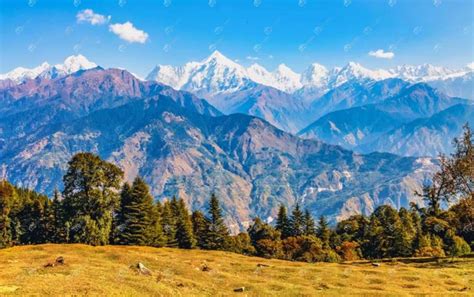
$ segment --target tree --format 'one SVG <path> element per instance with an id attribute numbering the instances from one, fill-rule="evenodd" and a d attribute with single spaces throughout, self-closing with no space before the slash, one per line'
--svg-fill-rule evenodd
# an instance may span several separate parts
<path id="1" fill-rule="evenodd" d="M 12 243 L 12 230 L 10 214 L 13 206 L 16 194 L 13 186 L 5 180 L 1 180 L 0 183 L 0 248 L 9 247 Z"/>
<path id="2" fill-rule="evenodd" d="M 207 220 L 202 212 L 198 210 L 197 210 L 192 213 L 192 217 L 193 233 L 196 240 L 196 243 L 199 248 L 206 248 L 207 234 L 207 233 L 209 229 L 209 221 Z"/>
<path id="3" fill-rule="evenodd" d="M 150 245 L 152 242 L 155 235 L 153 225 L 154 208 L 153 199 L 149 191 L 149 187 L 140 177 L 136 177 L 132 185 L 130 192 L 121 196 L 125 199 L 121 201 L 121 210 L 123 217 L 123 225 L 120 233 L 121 243 L 131 245 Z M 122 193 L 126 192 L 126 188 L 124 192 L 122 189 Z"/>
<path id="4" fill-rule="evenodd" d="M 193 225 L 190 217 L 189 212 L 185 204 L 183 199 L 179 199 L 178 204 L 179 216 L 177 217 L 176 232 L 176 237 L 178 244 L 178 248 L 190 249 L 195 247 L 196 243 L 193 232 Z"/>
<path id="5" fill-rule="evenodd" d="M 281 237 L 281 233 L 270 225 L 264 222 L 258 217 L 254 219 L 253 224 L 249 226 L 247 230 L 252 244 L 254 246 L 256 255 L 259 256 L 269 258 L 277 257 L 281 257 L 282 253 L 280 235 Z"/>
<path id="6" fill-rule="evenodd" d="M 211 196 L 209 207 L 209 214 L 208 218 L 209 226 L 206 243 L 206 248 L 213 250 L 221 250 L 225 249 L 225 245 L 229 232 L 224 222 L 224 221 L 218 199 L 214 193 Z"/>
<path id="7" fill-rule="evenodd" d="M 299 203 L 296 203 L 295 207 L 292 212 L 291 219 L 290 217 L 291 236 L 299 236 L 303 235 L 304 231 L 303 229 L 304 227 L 304 220 L 303 213 L 300 208 Z"/>
<path id="8" fill-rule="evenodd" d="M 167 201 L 164 202 L 161 217 L 161 223 L 163 232 L 166 239 L 166 246 L 171 247 L 177 247 L 178 245 L 176 238 L 176 218 L 174 217 L 171 202 L 167 200 Z"/>
<path id="9" fill-rule="evenodd" d="M 53 221 L 52 222 L 54 233 L 52 236 L 52 242 L 58 243 L 62 243 L 66 242 L 66 232 L 64 224 L 65 216 L 59 191 L 56 189 L 54 190 L 53 199 L 51 205 L 52 217 Z"/>
<path id="10" fill-rule="evenodd" d="M 461 256 L 467 254 L 471 252 L 470 246 L 464 241 L 464 239 L 456 235 L 453 231 L 449 231 L 445 239 L 445 248 L 444 248 L 447 254 L 448 255 L 452 257 Z"/>
<path id="11" fill-rule="evenodd" d="M 118 193 L 123 176 L 123 172 L 116 166 L 101 159 L 96 155 L 89 153 L 78 153 L 68 162 L 68 170 L 63 178 L 64 186 L 63 194 L 67 220 L 71 226 L 69 231 L 71 241 L 81 243 L 85 243 L 95 245 L 103 245 L 108 243 L 112 227 L 113 212 L 118 205 L 119 201 Z"/>
<path id="12" fill-rule="evenodd" d="M 291 236 L 291 229 L 290 222 L 287 215 L 287 211 L 284 205 L 282 204 L 281 204 L 278 212 L 276 224 L 276 230 L 280 231 L 281 235 L 281 238 L 286 238 L 290 236 Z"/>
<path id="13" fill-rule="evenodd" d="M 304 215 L 304 219 L 303 231 L 304 235 L 311 236 L 309 235 L 315 236 L 316 234 L 316 229 L 314 220 L 309 211 L 306 208 Z"/>
<path id="14" fill-rule="evenodd" d="M 324 216 L 320 216 L 316 233 L 317 237 L 321 240 L 322 243 L 325 248 L 329 247 L 329 242 L 331 235 L 331 230 L 329 229 L 329 225 L 325 217 Z"/>

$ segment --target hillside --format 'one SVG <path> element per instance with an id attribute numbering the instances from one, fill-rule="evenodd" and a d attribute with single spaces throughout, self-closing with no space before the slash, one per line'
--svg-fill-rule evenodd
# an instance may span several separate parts
<path id="1" fill-rule="evenodd" d="M 111 246 L 99 247 L 80 245 L 50 245 L 24 246 L 0 250 L 0 295 L 47 295 L 51 296 L 70 295 L 135 296 L 139 295 L 168 296 L 311 296 L 319 295 L 338 296 L 348 293 L 367 296 L 390 296 L 446 294 L 472 296 L 474 284 L 474 258 L 456 259 L 454 263 L 437 264 L 433 262 L 421 263 L 402 263 L 406 261 L 395 261 L 383 263 L 376 267 L 366 262 L 340 264 L 326 263 L 310 264 L 249 257 L 224 252 L 142 247 Z M 152 276 L 140 275 L 129 266 L 141 262 L 152 271 Z M 59 256 L 64 256 L 65 265 L 45 268 L 45 264 Z M 234 293 L 234 289 L 245 287 L 244 293 Z M 202 271 L 205 264 L 210 271 Z"/>

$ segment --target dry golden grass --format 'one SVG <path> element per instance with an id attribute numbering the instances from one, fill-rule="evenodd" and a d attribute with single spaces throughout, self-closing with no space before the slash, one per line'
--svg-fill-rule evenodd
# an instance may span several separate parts
<path id="1" fill-rule="evenodd" d="M 320 296 L 361 295 L 365 296 L 456 295 L 474 296 L 474 259 L 456 259 L 454 263 L 404 263 L 400 261 L 383 263 L 377 268 L 366 262 L 343 264 L 322 263 L 312 264 L 263 259 L 223 252 L 143 247 L 133 247 L 115 246 L 95 247 L 83 245 L 38 245 L 18 247 L 0 250 L 0 295 L 97 296 L 149 296 Z M 129 266 L 141 262 L 154 272 L 152 276 L 140 275 Z M 66 265 L 44 268 L 45 264 L 54 260 L 59 256 L 64 256 Z M 245 286 L 245 292 L 236 293 L 232 290 Z M 211 271 L 201 271 L 204 264 L 209 267 Z M 266 264 L 270 267 L 260 267 L 256 264 Z"/>

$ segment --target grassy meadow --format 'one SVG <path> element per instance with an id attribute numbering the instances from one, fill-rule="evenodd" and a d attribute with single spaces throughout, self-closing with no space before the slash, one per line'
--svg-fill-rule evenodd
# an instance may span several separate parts
<path id="1" fill-rule="evenodd" d="M 47 245 L 21 246 L 0 250 L 0 295 L 37 296 L 99 296 L 293 296 L 338 296 L 345 295 L 382 296 L 474 296 L 474 258 L 458 258 L 453 260 L 431 261 L 424 259 L 402 259 L 383 262 L 378 267 L 367 261 L 348 263 L 304 263 L 248 257 L 226 252 L 144 247 L 111 246 L 63 245 L 45 244 Z M 151 276 L 140 274 L 131 267 L 140 261 L 153 272 Z M 65 264 L 52 267 L 44 267 L 46 263 L 54 262 L 58 256 L 64 256 Z M 244 292 L 234 292 L 234 289 L 245 287 Z"/>

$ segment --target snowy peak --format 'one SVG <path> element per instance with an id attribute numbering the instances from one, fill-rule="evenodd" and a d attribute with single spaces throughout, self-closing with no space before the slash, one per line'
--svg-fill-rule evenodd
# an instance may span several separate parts
<path id="1" fill-rule="evenodd" d="M 80 70 L 84 70 L 94 68 L 98 65 L 90 61 L 82 55 L 69 56 L 71 57 L 66 58 L 63 64 L 57 64 L 53 66 L 50 65 L 46 62 L 44 62 L 40 65 L 34 68 L 28 69 L 30 68 L 19 67 L 5 74 L 0 74 L 0 80 L 9 79 L 17 83 L 21 83 L 28 79 L 34 79 L 38 77 L 45 78 L 54 78 L 71 74 Z"/>
<path id="2" fill-rule="evenodd" d="M 91 69 L 97 67 L 98 65 L 90 61 L 85 57 L 84 56 L 79 54 L 80 55 L 75 55 L 67 57 L 64 62 L 63 64 L 58 64 L 53 67 L 55 67 L 59 70 L 63 71 L 64 73 L 69 74 L 82 70 Z"/>
<path id="3" fill-rule="evenodd" d="M 327 83 L 329 72 L 326 67 L 322 65 L 317 63 L 313 63 L 302 73 L 301 78 L 301 83 L 306 86 L 317 87 L 324 87 Z"/>
<path id="4" fill-rule="evenodd" d="M 460 70 L 454 71 L 447 68 L 434 66 L 429 64 L 414 66 L 406 65 L 387 70 L 381 69 L 369 69 L 356 62 L 350 62 L 343 67 L 336 67 L 329 69 L 319 63 L 313 63 L 300 74 L 295 72 L 284 64 L 280 64 L 272 73 L 259 64 L 253 64 L 246 68 L 228 58 L 218 51 L 214 51 L 205 59 L 199 62 L 191 62 L 179 67 L 159 65 L 154 68 L 147 77 L 148 80 L 155 80 L 171 86 L 176 89 L 180 89 L 211 97 L 220 93 L 233 92 L 245 89 L 255 83 L 275 88 L 288 93 L 296 93 L 305 98 L 316 98 L 331 89 L 350 81 L 366 82 L 384 80 L 390 78 L 399 78 L 411 82 L 428 82 L 458 77 L 472 72 L 474 68 L 474 62 Z"/>

